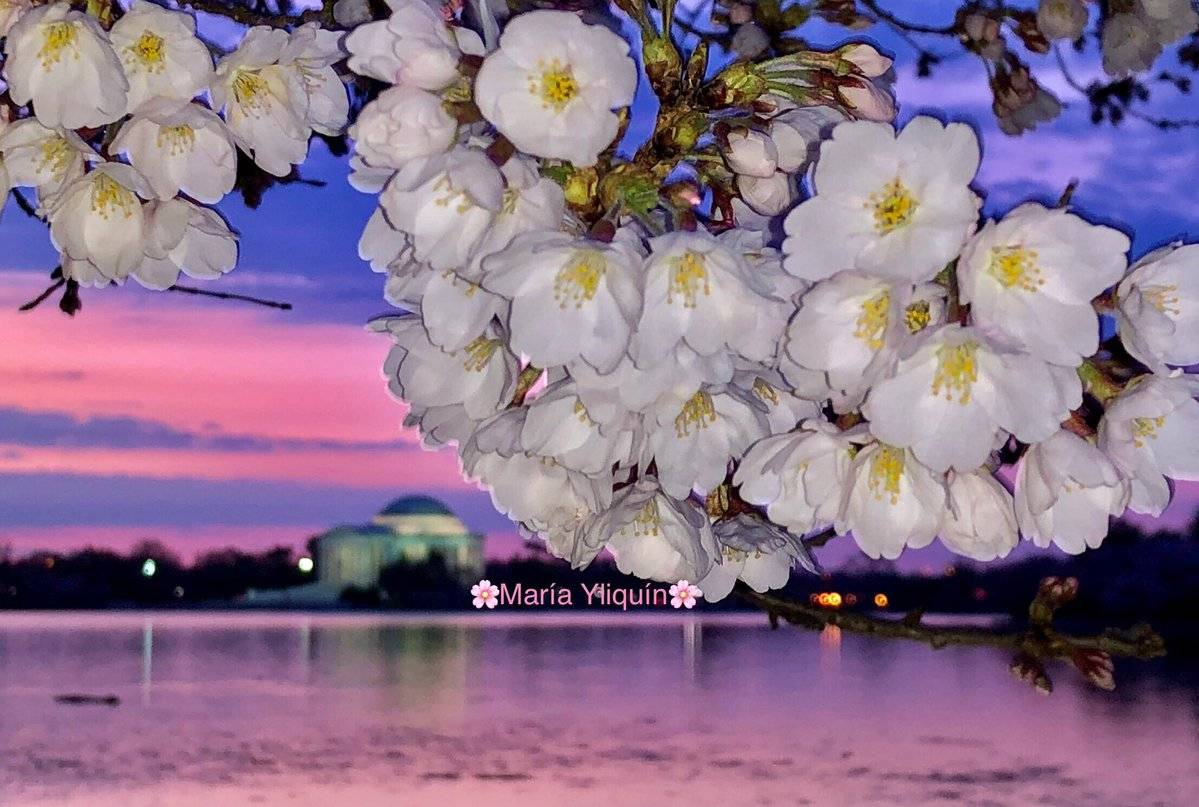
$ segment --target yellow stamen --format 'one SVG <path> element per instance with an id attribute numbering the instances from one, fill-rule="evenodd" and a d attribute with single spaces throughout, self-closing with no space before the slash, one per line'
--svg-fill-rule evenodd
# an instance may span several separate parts
<path id="1" fill-rule="evenodd" d="M 252 114 L 257 114 L 269 105 L 269 87 L 267 81 L 256 72 L 247 70 L 237 70 L 231 83 L 232 94 L 236 104 Z"/>
<path id="2" fill-rule="evenodd" d="M 160 149 L 169 149 L 170 155 L 175 156 L 191 152 L 194 147 L 196 138 L 194 129 L 186 124 L 177 126 L 165 127 L 160 128 L 156 138 L 156 143 Z"/>
<path id="3" fill-rule="evenodd" d="M 931 321 L 931 314 L 929 301 L 921 300 L 910 304 L 905 308 L 904 319 L 905 325 L 910 333 L 917 333 L 927 327 Z"/>
<path id="4" fill-rule="evenodd" d="M 725 545 L 721 549 L 721 553 L 724 558 L 733 562 L 738 562 L 748 559 L 749 552 Z M 761 553 L 755 553 L 755 557 L 759 557 Z"/>
<path id="5" fill-rule="evenodd" d="M 127 54 L 140 63 L 147 72 L 154 73 L 162 72 L 165 68 L 165 42 L 163 38 L 149 30 L 145 30 L 136 41 L 125 49 Z"/>
<path id="6" fill-rule="evenodd" d="M 590 249 L 577 250 L 572 259 L 556 273 L 554 283 L 554 296 L 560 307 L 566 309 L 572 302 L 576 308 L 582 308 L 584 303 L 591 301 L 598 291 L 598 287 L 606 272 L 606 261 L 601 251 Z"/>
<path id="7" fill-rule="evenodd" d="M 1165 423 L 1165 416 L 1161 417 L 1143 417 L 1133 419 L 1133 442 L 1135 447 L 1140 448 L 1144 448 L 1146 439 L 1157 439 L 1157 432 Z"/>
<path id="8" fill-rule="evenodd" d="M 1172 317 L 1178 317 L 1181 313 L 1179 305 L 1180 301 L 1175 284 L 1149 286 L 1142 288 L 1141 292 L 1144 298 L 1157 310 Z"/>
<path id="9" fill-rule="evenodd" d="M 638 512 L 634 517 L 632 523 L 634 536 L 658 536 L 662 524 L 656 498 L 651 498 Z"/>
<path id="10" fill-rule="evenodd" d="M 889 323 L 890 305 L 890 293 L 885 290 L 861 303 L 861 312 L 857 318 L 854 336 L 863 342 L 873 351 L 878 351 L 883 347 L 885 334 Z"/>
<path id="11" fill-rule="evenodd" d="M 897 177 L 885 185 L 880 191 L 870 196 L 865 206 L 872 211 L 876 230 L 881 234 L 887 234 L 909 223 L 913 216 L 918 205 L 917 201 L 900 179 Z"/>
<path id="12" fill-rule="evenodd" d="M 585 406 L 581 400 L 576 400 L 574 407 L 574 412 L 579 421 L 580 422 L 586 425 L 594 425 Z"/>
<path id="13" fill-rule="evenodd" d="M 98 173 L 92 182 L 91 195 L 91 207 L 102 219 L 108 219 L 115 211 L 123 214 L 124 218 L 130 218 L 138 206 L 138 202 L 134 194 L 107 174 L 103 173 Z"/>
<path id="14" fill-rule="evenodd" d="M 484 336 L 480 336 L 471 342 L 463 349 L 467 355 L 463 365 L 466 370 L 473 372 L 479 372 L 485 369 L 496 350 L 502 343 L 500 339 L 489 339 Z"/>
<path id="15" fill-rule="evenodd" d="M 447 174 L 442 176 L 433 186 L 433 190 L 443 192 L 441 196 L 435 199 L 434 203 L 440 207 L 447 207 L 454 205 L 455 212 L 459 214 L 465 214 L 475 205 L 466 191 L 454 189 Z"/>
<path id="16" fill-rule="evenodd" d="M 71 164 L 74 152 L 69 143 L 63 138 L 59 136 L 53 136 L 42 140 L 40 148 L 40 156 L 36 163 L 37 173 L 48 172 L 54 180 L 62 181 Z"/>
<path id="17" fill-rule="evenodd" d="M 536 96 L 540 97 L 545 108 L 551 108 L 560 113 L 578 94 L 578 85 L 569 66 L 564 66 L 556 59 L 547 64 L 543 63 L 539 64 L 541 71 L 540 75 L 530 75 L 529 84 L 529 91 Z"/>
<path id="18" fill-rule="evenodd" d="M 681 296 L 684 308 L 696 308 L 701 289 L 704 296 L 709 296 L 711 292 L 708 273 L 704 256 L 700 253 L 688 249 L 682 256 L 673 259 L 667 299 L 668 304 L 673 304 L 676 295 Z"/>
<path id="19" fill-rule="evenodd" d="M 905 468 L 905 450 L 879 443 L 879 448 L 871 458 L 868 479 L 868 487 L 877 500 L 888 499 L 891 505 L 897 504 L 901 490 L 901 481 Z"/>
<path id="20" fill-rule="evenodd" d="M 694 426 L 697 434 L 701 430 L 716 422 L 718 417 L 710 394 L 701 390 L 685 402 L 675 420 L 676 434 L 680 438 L 690 436 L 692 432 L 690 427 Z"/>
<path id="21" fill-rule="evenodd" d="M 1036 292 L 1045 282 L 1036 263 L 1037 253 L 1019 246 L 1007 246 L 992 249 L 987 270 L 1000 284 L 1009 289 L 1014 288 L 1029 292 Z"/>
<path id="22" fill-rule="evenodd" d="M 964 406 L 970 402 L 973 384 L 978 380 L 977 357 L 978 346 L 976 342 L 970 341 L 955 345 L 942 345 L 937 351 L 938 363 L 932 383 L 932 393 L 935 397 L 943 392 L 946 399 L 952 401 L 956 395 L 960 404 Z"/>
<path id="23" fill-rule="evenodd" d="M 772 385 L 760 378 L 756 378 L 752 387 L 752 390 L 759 399 L 772 406 L 778 405 L 780 399 L 778 392 Z"/>
<path id="24" fill-rule="evenodd" d="M 37 55 L 41 60 L 43 69 L 48 69 L 60 62 L 64 51 L 70 48 L 74 51 L 72 55 L 75 59 L 79 59 L 79 54 L 75 47 L 77 36 L 76 24 L 69 22 L 56 22 L 45 26 L 43 30 L 43 44 Z"/>

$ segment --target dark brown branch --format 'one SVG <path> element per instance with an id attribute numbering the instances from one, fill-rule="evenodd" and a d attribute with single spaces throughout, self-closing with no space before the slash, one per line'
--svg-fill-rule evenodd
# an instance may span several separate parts
<path id="1" fill-rule="evenodd" d="M 20 306 L 18 310 L 23 312 L 31 310 L 35 308 L 51 296 L 53 293 L 66 284 L 66 279 L 60 278 L 43 291 L 41 294 Z"/>
<path id="2" fill-rule="evenodd" d="M 35 207 L 31 203 L 18 188 L 12 188 L 11 192 L 19 208 L 28 216 L 32 218 L 40 218 Z"/>
<path id="3" fill-rule="evenodd" d="M 166 289 L 166 291 L 178 292 L 192 295 L 209 297 L 218 299 L 239 301 L 246 302 L 282 310 L 292 310 L 293 306 L 288 302 L 282 302 L 235 293 L 214 291 L 188 286 L 183 286 L 176 284 Z"/>
<path id="4" fill-rule="evenodd" d="M 1095 670 L 1095 664 L 1109 663 L 1112 656 L 1147 660 L 1165 655 L 1164 642 L 1148 625 L 1139 625 L 1129 630 L 1109 629 L 1095 635 L 1073 635 L 1059 632 L 1049 625 L 1057 609 L 1075 596 L 1078 581 L 1046 578 L 1030 608 L 1029 626 L 1023 630 L 1002 630 L 964 626 L 933 626 L 922 623 L 920 611 L 899 620 L 855 611 L 825 608 L 754 591 L 739 582 L 735 591 L 739 597 L 766 612 L 773 627 L 779 619 L 816 631 L 831 625 L 850 633 L 921 642 L 937 649 L 953 645 L 995 647 L 1017 652 L 1013 670 L 1047 691 L 1052 686 L 1043 669 L 1043 662 L 1058 659 L 1068 660 L 1090 680 L 1100 686 L 1110 679 L 1110 666 L 1105 677 Z M 1027 675 L 1030 667 L 1036 672 L 1035 676 Z"/>
<path id="5" fill-rule="evenodd" d="M 320 22 L 324 28 L 338 27 L 333 15 L 334 0 L 323 0 L 321 9 L 310 9 L 296 15 L 282 13 L 274 14 L 254 10 L 245 6 L 214 0 L 186 0 L 180 3 L 181 7 L 190 7 L 195 10 L 216 16 L 221 16 L 244 25 L 262 25 L 274 27 L 298 26 L 308 22 Z"/>

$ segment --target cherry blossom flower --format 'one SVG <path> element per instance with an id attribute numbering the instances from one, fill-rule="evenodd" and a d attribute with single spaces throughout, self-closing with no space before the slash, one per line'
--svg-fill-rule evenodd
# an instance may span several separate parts
<path id="1" fill-rule="evenodd" d="M 763 405 L 732 388 L 725 390 L 700 388 L 680 406 L 669 401 L 647 414 L 645 429 L 647 433 L 643 460 L 646 465 L 652 459 L 656 464 L 660 483 L 666 494 L 683 499 L 694 490 L 711 491 L 726 477 L 729 461 L 741 455 L 746 448 L 770 432 Z"/>
<path id="2" fill-rule="evenodd" d="M 236 179 L 237 160 L 233 139 L 223 121 L 208 108 L 191 102 L 157 98 L 142 106 L 121 129 L 111 145 L 112 152 L 127 154 L 132 165 L 142 173 L 155 197 L 169 200 L 181 191 L 202 202 L 215 204 L 233 189 Z"/>
<path id="3" fill-rule="evenodd" d="M 1012 496 L 986 467 L 969 473 L 950 473 L 948 484 L 948 507 L 940 532 L 941 543 L 953 552 L 984 562 L 1006 557 L 1019 541 Z"/>
<path id="4" fill-rule="evenodd" d="M 76 261 L 89 262 L 99 274 L 98 282 L 123 280 L 142 262 L 146 244 L 145 221 L 141 197 L 150 197 L 150 191 L 143 177 L 129 165 L 106 161 L 69 185 L 54 200 L 49 212 L 51 239 L 64 255 Z"/>
<path id="5" fill-rule="evenodd" d="M 1135 264 L 1116 290 L 1116 315 L 1122 343 L 1131 355 L 1153 369 L 1164 369 L 1165 365 L 1185 366 L 1199 363 L 1199 245 L 1173 244 L 1150 253 Z"/>
<path id="6" fill-rule="evenodd" d="M 754 515 L 743 514 L 717 522 L 713 528 L 721 553 L 721 559 L 699 583 L 705 598 L 714 603 L 727 597 L 739 579 L 753 590 L 762 593 L 785 586 L 789 580 L 791 571 L 797 561 L 810 571 L 816 571 L 810 556 L 798 538 Z"/>
<path id="7" fill-rule="evenodd" d="M 18 105 L 33 104 L 36 117 L 45 127 L 69 129 L 103 125 L 115 121 L 127 112 L 129 83 L 107 34 L 92 17 L 72 9 L 68 3 L 57 2 L 23 11 L 9 31 L 5 43 L 4 77 L 12 99 Z"/>
<path id="8" fill-rule="evenodd" d="M 279 61 L 288 51 L 290 39 L 286 32 L 262 26 L 249 29 L 238 48 L 219 62 L 211 89 L 214 105 L 224 111 L 225 119 L 237 143 L 265 171 L 275 176 L 285 176 L 291 172 L 291 167 L 305 160 L 311 130 L 307 121 L 308 109 L 307 89 L 299 72 L 280 65 Z"/>
<path id="9" fill-rule="evenodd" d="M 979 165 L 979 147 L 972 129 L 960 123 L 944 125 L 931 117 L 916 117 L 897 133 L 888 125 L 864 121 L 839 123 L 821 149 L 814 176 L 816 195 L 797 206 L 785 220 L 787 238 L 783 244 L 786 271 L 809 280 L 820 280 L 842 270 L 851 269 L 898 281 L 918 282 L 931 279 L 958 254 L 973 229 L 981 201 L 968 187 Z"/>
<path id="10" fill-rule="evenodd" d="M 1097 548 L 1107 534 L 1110 518 L 1122 515 L 1130 497 L 1130 485 L 1120 475 L 1112 461 L 1090 441 L 1062 429 L 1046 440 L 1031 447 L 1018 465 L 1015 480 L 1015 508 L 1020 529 L 1026 538 L 1043 548 L 1053 543 L 1068 554 L 1078 554 L 1089 548 Z"/>
<path id="11" fill-rule="evenodd" d="M 207 88 L 213 75 L 212 57 L 206 45 L 195 36 L 195 19 L 192 15 L 163 8 L 146 0 L 134 0 L 128 11 L 112 26 L 109 36 L 129 81 L 128 106 L 132 111 L 153 97 L 188 101 Z"/>
<path id="12" fill-rule="evenodd" d="M 704 578 L 720 557 L 720 550 L 706 514 L 689 500 L 679 500 L 664 494 L 653 476 L 643 476 L 634 484 L 621 489 L 615 496 L 610 507 L 588 523 L 583 541 L 590 546 L 606 546 L 613 555 L 621 572 L 646 579 L 667 582 Z"/>
<path id="13" fill-rule="evenodd" d="M 706 357 L 724 349 L 752 357 L 762 357 L 773 352 L 772 346 L 754 344 L 755 322 L 770 293 L 754 275 L 743 257 L 707 233 L 676 232 L 650 239 L 650 256 L 645 263 L 644 302 L 639 323 L 632 340 L 631 355 L 642 366 L 661 361 L 678 346 Z"/>
<path id="14" fill-rule="evenodd" d="M 339 135 L 346 127 L 349 110 L 349 100 L 346 87 L 332 66 L 347 57 L 343 46 L 344 34 L 322 29 L 318 23 L 305 23 L 292 31 L 286 48 L 279 58 L 279 64 L 297 75 L 307 98 L 305 122 L 313 131 L 330 136 Z"/>
<path id="15" fill-rule="evenodd" d="M 875 384 L 862 408 L 876 437 L 898 447 L 910 447 L 920 461 L 939 472 L 952 468 L 965 473 L 982 466 L 1007 431 L 1029 444 L 1049 438 L 1082 398 L 1077 375 L 1056 372 L 1039 360 L 995 341 L 977 328 L 947 325 L 930 335 L 912 354 L 899 360 L 894 375 Z"/>
<path id="16" fill-rule="evenodd" d="M 353 72 L 391 84 L 402 84 L 430 91 L 441 91 L 459 79 L 458 65 L 461 55 L 457 41 L 443 19 L 423 0 L 386 0 L 393 11 L 388 20 L 372 22 L 357 26 L 346 38 L 345 46 L 350 55 L 347 64 Z"/>
<path id="17" fill-rule="evenodd" d="M 34 187 L 43 204 L 66 186 L 82 176 L 86 164 L 101 161 L 100 155 L 74 132 L 47 128 L 35 118 L 25 118 L 11 123 L 0 134 L 0 155 L 4 159 L 10 183 L 16 187 Z"/>
<path id="18" fill-rule="evenodd" d="M 1199 482 L 1199 403 L 1194 398 L 1196 387 L 1193 379 L 1183 375 L 1168 376 L 1152 375 L 1141 377 L 1108 405 L 1099 425 L 1098 446 L 1131 484 L 1131 497 L 1128 507 L 1135 512 L 1153 516 L 1159 516 L 1170 502 L 1171 490 L 1167 478 Z"/>
<path id="19" fill-rule="evenodd" d="M 398 170 L 412 160 L 446 152 L 453 145 L 458 129 L 457 123 L 445 110 L 442 100 L 437 96 L 418 88 L 400 85 L 386 90 L 364 108 L 348 132 L 355 142 L 355 151 L 368 165 Z"/>
<path id="20" fill-rule="evenodd" d="M 865 425 L 843 431 L 819 418 L 802 422 L 796 430 L 766 438 L 753 444 L 739 463 L 733 482 L 739 486 L 739 495 L 747 502 L 764 507 L 771 521 L 796 533 L 802 534 L 832 525 L 838 516 L 851 464 L 860 444 L 869 440 Z"/>
<path id="21" fill-rule="evenodd" d="M 549 367 L 584 360 L 603 373 L 612 372 L 624 355 L 641 306 L 639 283 L 641 256 L 622 242 L 607 244 L 577 239 L 568 234 L 542 230 L 520 235 L 505 249 L 483 260 L 483 287 L 512 301 L 511 323 L 513 347 L 538 366 Z"/>
<path id="22" fill-rule="evenodd" d="M 518 15 L 503 29 L 498 49 L 487 56 L 475 82 L 475 100 L 484 117 L 521 151 L 540 157 L 564 159 L 578 166 L 593 166 L 600 151 L 610 145 L 617 135 L 619 120 L 617 110 L 632 103 L 638 76 L 624 39 L 603 27 L 587 25 L 572 12 L 540 10 Z"/>
<path id="23" fill-rule="evenodd" d="M 1062 209 L 1049 209 L 1035 202 L 1019 206 L 998 222 L 989 221 L 964 249 L 957 269 L 963 303 L 970 303 L 973 323 L 1004 335 L 1022 349 L 1051 363 L 1074 367 L 1098 349 L 1099 323 L 1090 300 L 1118 281 L 1126 269 L 1126 253 L 1130 244 L 1128 236 L 1111 228 L 1093 225 Z"/>
<path id="24" fill-rule="evenodd" d="M 208 208 L 196 205 L 184 199 L 170 199 L 163 201 L 153 201 L 146 205 L 147 230 L 146 257 L 132 273 L 135 280 L 147 288 L 164 290 L 175 284 L 181 272 L 196 279 L 215 279 L 232 270 L 236 265 L 238 250 L 237 239 L 220 215 Z"/>
<path id="25" fill-rule="evenodd" d="M 912 451 L 876 441 L 864 447 L 855 456 L 849 470 L 835 527 L 837 534 L 852 533 L 859 548 L 870 558 L 896 559 L 906 547 L 919 548 L 928 545 L 939 532 L 947 506 L 947 489 L 944 479 L 919 462 Z"/>
<path id="26" fill-rule="evenodd" d="M 458 146 L 450 152 L 410 162 L 403 166 L 383 191 L 380 201 L 390 221 L 399 229 L 411 235 L 415 257 L 438 270 L 455 270 L 468 266 L 476 248 L 484 237 L 503 205 L 504 183 L 502 174 L 481 151 Z"/>

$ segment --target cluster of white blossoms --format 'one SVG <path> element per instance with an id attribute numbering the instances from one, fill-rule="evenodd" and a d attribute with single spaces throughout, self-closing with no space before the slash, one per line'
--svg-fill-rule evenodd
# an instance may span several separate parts
<path id="1" fill-rule="evenodd" d="M 0 35 L 4 40 L 3 76 L 13 103 L 25 111 L 0 127 L 0 190 L 27 186 L 37 193 L 37 213 L 48 221 L 52 241 L 61 254 L 61 277 L 85 286 L 103 286 L 132 278 L 148 288 L 165 289 L 175 284 L 180 273 L 209 280 L 230 271 L 237 262 L 237 238 L 212 206 L 233 190 L 237 177 L 237 148 L 243 149 L 265 172 L 282 177 L 305 158 L 311 132 L 333 135 L 345 129 L 349 95 L 332 65 L 345 58 L 341 35 L 307 23 L 290 32 L 266 27 L 250 28 L 239 47 L 214 65 L 211 47 L 197 36 L 194 15 L 135 0 L 107 29 L 96 18 L 61 1 L 42 5 L 6 1 L 0 9 Z"/>
<path id="2" fill-rule="evenodd" d="M 818 97 L 797 106 L 766 80 L 743 93 L 742 77 L 715 83 L 725 96 L 758 103 L 769 114 L 711 118 L 712 138 L 696 140 L 698 174 L 736 190 L 735 205 L 720 218 L 640 215 L 619 202 L 590 220 L 570 194 L 592 165 L 608 166 L 637 79 L 626 41 L 565 11 L 533 11 L 510 19 L 492 48 L 416 0 L 393 0 L 391 19 L 362 25 L 346 39 L 350 69 L 389 83 L 352 126 L 354 185 L 380 197 L 360 243 L 360 255 L 387 276 L 385 297 L 407 311 L 373 323 L 395 341 L 384 372 L 428 448 L 456 446 L 464 473 L 490 491 L 495 506 L 560 557 L 582 567 L 607 548 L 622 571 L 657 581 L 696 580 L 708 599 L 725 597 L 738 579 L 760 591 L 785 585 L 793 563 L 814 566 L 803 538 L 828 530 L 852 535 L 867 556 L 886 559 L 936 540 L 977 561 L 1004 557 L 1024 537 L 1074 553 L 1098 545 L 1125 507 L 1156 515 L 1169 499 L 1166 478 L 1199 479 L 1199 407 L 1173 366 L 1199 360 L 1195 247 L 1170 247 L 1127 271 L 1128 237 L 1063 209 L 1027 204 L 979 227 L 981 201 L 971 188 L 981 155 L 972 129 L 920 116 L 896 133 L 885 89 L 873 87 L 870 105 Z M 1118 320 L 1145 372 L 1129 381 L 1104 370 L 1097 305 Z M 856 82 L 883 75 L 890 62 L 859 45 L 852 55 Z M 803 177 L 813 160 L 812 193 L 796 206 Z M 775 249 L 771 237 L 785 215 L 786 239 Z"/>
<path id="3" fill-rule="evenodd" d="M 1068 210 L 1029 203 L 983 224 L 973 183 L 981 155 L 972 129 L 919 116 L 896 132 L 889 60 L 865 43 L 730 64 L 709 72 L 706 46 L 683 56 L 636 2 L 643 73 L 616 27 L 592 23 L 608 13 L 538 10 L 509 16 L 486 1 L 469 5 L 480 33 L 462 24 L 460 3 L 388 0 L 386 20 L 358 0 L 339 1 L 331 16 L 348 34 L 307 24 L 249 28 L 237 48 L 214 62 L 190 15 L 141 0 L 91 16 L 66 4 L 0 0 L 7 100 L 0 104 L 0 189 L 32 187 L 59 251 L 63 279 L 90 286 L 135 280 L 168 289 L 181 273 L 216 278 L 236 263 L 236 238 L 212 207 L 236 185 L 237 149 L 277 178 L 304 160 L 312 133 L 333 136 L 349 126 L 352 186 L 379 199 L 358 245 L 401 313 L 372 323 L 394 341 L 384 372 L 427 447 L 455 446 L 465 474 L 488 488 L 497 508 L 575 567 L 609 551 L 622 571 L 652 580 L 695 580 L 710 601 L 726 596 L 738 580 L 759 591 L 783 586 L 796 562 L 813 570 L 812 537 L 851 534 L 866 556 L 889 559 L 938 539 L 953 552 L 981 561 L 1004 557 L 1024 538 L 1074 554 L 1098 545 L 1124 509 L 1158 516 L 1171 500 L 1170 479 L 1199 480 L 1199 410 L 1192 381 L 1177 368 L 1199 363 L 1199 245 L 1172 244 L 1127 267 L 1128 237 Z M 642 142 L 624 142 L 639 81 L 659 98 L 653 132 Z M 1128 0 L 1126 14 L 1158 21 L 1169 0 Z M 1061 2 L 1043 7 L 1044 25 L 1077 23 L 1077 10 Z M 339 69 L 351 71 L 363 105 L 353 120 Z"/>

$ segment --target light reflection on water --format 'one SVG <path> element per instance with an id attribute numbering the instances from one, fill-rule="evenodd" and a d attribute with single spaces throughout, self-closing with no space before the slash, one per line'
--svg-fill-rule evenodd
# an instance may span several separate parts
<path id="1" fill-rule="evenodd" d="M 239 614 L 0 614 L 0 805 L 313 804 L 394 805 L 522 804 L 643 805 L 702 793 L 701 803 L 728 804 L 910 804 L 980 800 L 1003 804 L 1184 804 L 1199 790 L 1199 685 L 1183 664 L 1119 665 L 1120 689 L 1112 695 L 1089 689 L 1059 668 L 1056 693 L 1047 699 L 1010 680 L 1002 653 L 953 647 L 942 651 L 827 632 L 769 631 L 758 616 L 520 616 L 384 617 Z M 53 696 L 70 692 L 118 695 L 117 707 L 57 705 Z"/>

